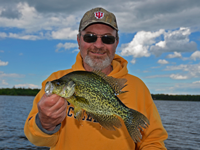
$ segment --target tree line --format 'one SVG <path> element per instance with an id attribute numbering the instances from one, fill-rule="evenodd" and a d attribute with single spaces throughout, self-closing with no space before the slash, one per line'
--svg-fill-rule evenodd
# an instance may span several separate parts
<path id="1" fill-rule="evenodd" d="M 182 101 L 200 101 L 200 95 L 175 95 L 161 94 L 151 94 L 153 99 L 156 100 L 167 100 Z"/>
<path id="2" fill-rule="evenodd" d="M 34 96 L 41 90 L 39 89 L 34 89 L 26 88 L 28 89 L 24 88 L 18 88 L 12 87 L 14 88 L 4 88 L 0 89 L 0 95 L 6 95 L 21 96 Z"/>
<path id="3" fill-rule="evenodd" d="M 36 94 L 41 90 L 39 89 L 22 88 L 18 88 L 12 87 L 14 88 L 4 88 L 0 89 L 0 95 L 9 95 L 18 96 L 16 95 L 21 96 L 36 96 Z M 200 101 L 200 95 L 176 95 L 160 94 L 151 94 L 152 98 L 155 100 L 168 100 L 185 101 Z"/>

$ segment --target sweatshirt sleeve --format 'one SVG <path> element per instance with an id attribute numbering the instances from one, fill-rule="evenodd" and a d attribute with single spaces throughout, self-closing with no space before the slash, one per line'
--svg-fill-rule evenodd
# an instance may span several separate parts
<path id="1" fill-rule="evenodd" d="M 31 112 L 29 114 L 25 123 L 24 130 L 24 132 L 29 141 L 33 144 L 37 146 L 41 146 L 50 147 L 54 146 L 57 142 L 59 134 L 59 132 L 57 132 L 53 134 L 48 134 L 44 132 L 40 129 L 36 123 L 36 119 L 38 111 L 37 106 L 37 104 L 43 95 L 44 93 L 44 89 L 40 89 L 42 90 L 38 93 L 33 102 L 33 106 Z"/>
<path id="2" fill-rule="evenodd" d="M 36 125 L 37 125 L 40 130 L 47 134 L 51 135 L 59 131 L 60 127 L 61 127 L 61 123 L 57 125 L 55 129 L 51 131 L 49 131 L 43 128 L 39 118 L 38 113 L 35 118 Z"/>
<path id="3" fill-rule="evenodd" d="M 42 82 L 42 87 L 40 91 L 36 96 L 33 102 L 32 110 L 30 112 L 25 123 L 24 128 L 24 132 L 29 141 L 35 145 L 38 146 L 52 147 L 55 146 L 58 140 L 60 132 L 59 128 L 60 130 L 61 125 L 58 125 L 54 131 L 53 132 L 49 132 L 42 129 L 44 128 L 41 128 L 40 123 L 37 118 L 38 111 L 37 104 L 45 93 L 45 85 L 47 81 L 51 81 L 59 78 L 68 73 L 72 71 L 71 69 L 66 69 L 68 70 L 62 70 L 52 73 L 46 80 Z"/>

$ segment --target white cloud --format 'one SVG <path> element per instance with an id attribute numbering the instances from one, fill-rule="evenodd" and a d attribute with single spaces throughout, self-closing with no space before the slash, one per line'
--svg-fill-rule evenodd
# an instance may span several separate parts
<path id="1" fill-rule="evenodd" d="M 21 14 L 20 17 L 15 18 L 9 17 L 2 17 L 0 11 L 0 22 L 1 26 L 0 27 L 15 28 L 21 29 L 23 31 L 20 33 L 10 33 L 0 32 L 0 38 L 12 38 L 28 40 L 35 40 L 47 38 L 46 39 L 52 38 L 55 39 L 75 39 L 77 33 L 78 33 L 77 29 L 78 27 L 77 23 L 79 19 L 78 17 L 75 17 L 75 15 L 63 13 L 57 14 L 58 13 L 43 14 L 38 12 L 35 8 L 35 7 L 31 6 L 26 2 L 20 2 L 15 6 L 17 11 Z M 1 10 L 5 9 L 0 6 L 0 10 Z M 52 34 L 51 36 L 50 34 L 50 30 Z"/>
<path id="2" fill-rule="evenodd" d="M 13 73 L 7 74 L 1 71 L 0 72 L 0 78 L 6 77 L 9 78 L 23 78 L 24 76 L 24 75 Z"/>
<path id="3" fill-rule="evenodd" d="M 160 30 L 156 32 L 149 32 L 141 31 L 136 34 L 131 42 L 127 44 L 122 44 L 122 48 L 121 55 L 126 56 L 132 55 L 133 57 L 134 58 L 145 57 L 149 57 L 151 55 L 148 50 L 149 50 L 150 46 L 156 42 L 155 39 L 160 36 L 160 35 L 164 33 L 164 30 L 160 29 L 162 30 Z M 135 62 L 135 61 L 133 58 L 133 62 Z"/>
<path id="4" fill-rule="evenodd" d="M 64 28 L 62 29 L 61 29 L 57 31 L 53 31 L 52 34 L 52 38 L 55 39 L 74 39 L 75 40 L 77 36 L 78 32 L 78 30 L 73 30 L 72 32 L 71 28 Z"/>
<path id="5" fill-rule="evenodd" d="M 21 2 L 17 4 L 16 9 L 17 9 L 20 14 L 21 12 L 21 17 L 19 18 L 14 18 L 16 19 L 11 18 L 1 17 L 0 22 L 1 26 L 8 27 L 12 27 L 23 28 L 21 29 L 26 28 L 28 30 L 30 30 L 36 27 L 36 23 L 37 25 L 38 23 L 38 29 L 40 26 L 39 21 L 42 19 L 40 14 L 38 13 L 37 12 L 34 7 L 30 7 L 27 3 L 21 3 Z"/>
<path id="6" fill-rule="evenodd" d="M 179 73 L 166 74 L 166 73 L 163 75 L 155 75 L 144 77 L 147 78 L 169 78 L 178 80 L 182 79 L 183 81 L 183 79 L 200 78 L 200 63 L 198 64 L 189 64 L 183 65 L 183 64 L 175 66 L 165 66 L 167 67 L 163 70 L 166 71 L 171 71 L 175 72 L 174 71 L 178 72 L 179 70 Z"/>
<path id="7" fill-rule="evenodd" d="M 0 32 L 0 38 L 6 38 L 7 36 L 7 34 L 3 32 Z"/>
<path id="8" fill-rule="evenodd" d="M 54 51 L 58 52 L 62 52 L 69 49 L 73 48 L 77 48 L 78 47 L 77 43 L 68 43 L 62 44 L 64 43 L 59 43 L 59 45 L 58 43 L 56 47 L 58 48 Z M 63 51 L 63 49 L 64 49 L 64 50 Z"/>
<path id="9" fill-rule="evenodd" d="M 195 51 L 191 56 L 190 58 L 196 61 L 196 59 L 200 59 L 200 51 Z"/>
<path id="10" fill-rule="evenodd" d="M 188 73 L 188 78 L 195 77 L 200 77 L 200 63 L 198 64 L 184 64 L 186 65 L 182 64 L 177 66 L 167 66 L 165 70 L 165 71 L 169 71 L 180 70 Z"/>
<path id="11" fill-rule="evenodd" d="M 2 80 L 2 84 L 4 85 L 8 85 L 8 83 L 4 80 Z"/>
<path id="12" fill-rule="evenodd" d="M 7 66 L 8 64 L 8 62 L 4 62 L 0 60 L 0 66 Z"/>
<path id="13" fill-rule="evenodd" d="M 156 93 L 159 92 L 161 92 L 167 94 L 193 94 L 197 95 L 197 94 L 199 95 L 200 88 L 199 84 L 192 82 L 194 83 L 189 83 L 191 82 L 187 83 L 181 82 L 182 83 L 178 82 L 180 83 L 169 84 L 165 83 L 157 83 L 157 86 L 152 86 L 151 90 L 152 89 L 154 89 Z"/>
<path id="14" fill-rule="evenodd" d="M 41 39 L 41 37 L 36 35 L 25 35 L 21 34 L 9 33 L 10 34 L 6 37 L 18 39 L 29 40 L 36 40 Z"/>
<path id="15" fill-rule="evenodd" d="M 21 88 L 19 87 L 24 88 L 30 88 L 34 89 L 35 88 L 39 88 L 39 86 L 38 85 L 30 84 L 18 84 L 14 86 L 17 88 Z"/>
<path id="16" fill-rule="evenodd" d="M 136 63 L 136 59 L 133 58 L 131 61 L 132 64 L 135 64 Z"/>
<path id="17" fill-rule="evenodd" d="M 175 79 L 181 80 L 184 79 L 188 79 L 188 76 L 184 76 L 179 74 L 172 74 L 171 73 L 170 78 Z"/>
<path id="18" fill-rule="evenodd" d="M 0 23 L 1 27 L 11 27 L 22 29 L 28 32 L 35 32 L 41 30 L 59 30 L 63 28 L 70 28 L 73 30 L 78 28 L 78 24 L 81 18 L 85 12 L 94 7 L 99 6 L 103 7 L 112 12 L 116 15 L 119 28 L 121 32 L 135 33 L 135 32 L 143 30 L 148 31 L 156 31 L 162 28 L 167 29 L 175 29 L 181 26 L 190 27 L 197 27 L 198 30 L 200 25 L 199 15 L 200 13 L 199 4 L 198 0 L 193 2 L 180 0 L 172 1 L 164 1 L 156 0 L 152 1 L 142 0 L 138 1 L 126 0 L 122 2 L 121 0 L 116 0 L 114 5 L 112 1 L 103 0 L 99 1 L 95 1 L 95 3 L 82 3 L 80 7 L 79 1 L 66 1 L 60 0 L 59 2 L 52 0 L 44 2 L 39 0 L 31 1 L 20 0 L 16 1 L 12 0 L 10 1 L 0 1 Z"/>
<path id="19" fill-rule="evenodd" d="M 76 49 L 71 52 L 73 53 L 81 51 L 78 49 Z"/>
<path id="20" fill-rule="evenodd" d="M 178 58 L 176 57 L 182 58 L 181 52 L 188 52 L 195 51 L 197 48 L 196 43 L 192 41 L 190 41 L 189 36 L 191 33 L 190 29 L 181 27 L 180 29 L 172 31 L 165 31 L 162 29 L 156 32 L 151 32 L 141 31 L 136 33 L 136 34 L 130 43 L 126 44 L 122 44 L 121 49 L 121 55 L 126 56 L 133 56 L 133 62 L 135 62 L 135 58 L 144 57 L 148 57 L 152 54 L 153 54 L 158 57 L 159 56 L 164 53 L 172 52 L 175 54 L 170 54 L 166 57 L 169 58 Z M 161 40 L 162 38 L 163 36 L 163 40 Z"/>
<path id="21" fill-rule="evenodd" d="M 0 53 L 4 53 L 4 51 L 2 50 L 0 50 Z"/>
<path id="22" fill-rule="evenodd" d="M 171 76 L 169 75 L 154 75 L 152 76 L 148 76 L 144 78 L 165 78 Z"/>
<path id="23" fill-rule="evenodd" d="M 181 26 L 192 27 L 196 26 L 198 29 L 200 24 L 200 20 L 198 20 L 199 16 L 198 17 L 197 13 L 200 13 L 199 4 L 199 2 L 195 1 L 193 3 L 189 3 L 189 1 L 175 0 L 177 1 L 164 1 L 156 0 L 150 1 L 146 0 L 134 1 L 127 0 L 129 1 L 123 1 L 123 3 L 120 3 L 121 6 L 116 7 L 117 3 L 111 6 L 115 7 L 117 15 L 118 17 L 119 15 L 119 26 L 124 30 L 122 31 L 130 32 L 134 32 L 132 33 L 142 30 L 149 31 L 153 31 L 158 30 L 162 28 L 169 29 L 173 29 L 177 28 Z"/>
<path id="24" fill-rule="evenodd" d="M 189 36 L 191 33 L 190 29 L 188 28 L 184 28 L 182 27 L 178 30 L 165 32 L 163 35 L 164 37 L 164 41 L 160 41 L 154 45 L 153 44 L 150 48 L 150 52 L 154 54 L 155 56 L 159 56 L 163 53 L 170 52 L 174 52 L 174 55 L 169 55 L 167 56 L 173 58 L 175 57 L 179 57 L 182 55 L 179 53 L 184 52 L 189 52 L 196 51 L 197 49 L 196 43 L 192 41 L 190 41 Z"/>
<path id="25" fill-rule="evenodd" d="M 163 59 L 159 59 L 158 62 L 160 64 L 168 64 L 169 62 L 167 60 Z"/>
<path id="26" fill-rule="evenodd" d="M 71 30 L 71 28 L 63 28 L 63 29 L 52 31 L 51 33 L 47 32 L 44 35 L 42 32 L 38 32 L 40 33 L 33 35 L 35 34 L 23 33 L 17 33 L 19 34 L 13 33 L 0 33 L 0 37 L 3 38 L 10 38 L 26 40 L 32 40 L 49 39 L 63 39 L 67 40 L 65 39 L 71 40 L 69 39 L 75 40 L 78 32 L 78 30 Z"/>
<path id="27" fill-rule="evenodd" d="M 0 37 L 3 38 L 12 38 L 16 39 L 29 40 L 34 40 L 43 39 L 44 37 L 40 35 L 32 35 L 25 33 L 18 33 L 20 34 L 12 33 L 7 33 L 9 34 L 5 33 L 0 33 Z"/>
<path id="28" fill-rule="evenodd" d="M 196 81 L 194 82 L 192 83 L 194 84 L 200 84 L 200 81 Z"/>
<path id="29" fill-rule="evenodd" d="M 172 53 L 174 54 L 170 54 L 165 57 L 167 58 L 182 58 L 182 57 L 181 53 L 177 52 Z"/>

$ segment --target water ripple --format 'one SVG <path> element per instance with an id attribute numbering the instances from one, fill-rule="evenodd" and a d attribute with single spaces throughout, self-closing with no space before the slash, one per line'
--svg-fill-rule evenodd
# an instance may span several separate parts
<path id="1" fill-rule="evenodd" d="M 167 131 L 169 136 L 165 143 L 166 147 L 170 150 L 199 150 L 200 148 L 200 102 L 191 102 L 169 101 L 154 101 L 157 107 L 161 117 L 164 126 Z M 0 96 L 0 150 L 49 150 L 49 148 L 43 147 L 37 147 L 30 143 L 25 136 L 23 130 L 24 124 L 27 117 L 31 109 L 34 97 L 28 96 Z"/>
<path id="2" fill-rule="evenodd" d="M 167 131 L 169 136 L 167 140 L 165 142 L 166 147 L 170 150 L 199 150 L 200 148 L 200 114 L 200 102 L 170 101 L 155 101 L 155 103 L 157 107 L 159 112 L 164 126 Z"/>

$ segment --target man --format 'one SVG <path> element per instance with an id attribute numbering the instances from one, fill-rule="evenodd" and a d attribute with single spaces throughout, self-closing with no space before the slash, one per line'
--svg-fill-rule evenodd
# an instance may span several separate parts
<path id="1" fill-rule="evenodd" d="M 77 39 L 80 51 L 77 56 L 75 64 L 73 65 L 71 69 L 63 70 L 54 73 L 45 80 L 42 84 L 42 88 L 35 98 L 33 103 L 33 107 L 26 121 L 24 129 L 25 134 L 29 140 L 29 141 L 38 146 L 43 146 L 50 147 L 51 150 L 78 150 L 82 149 L 91 150 L 100 150 L 112 149 L 119 150 L 123 149 L 130 150 L 137 149 L 148 150 L 165 149 L 164 142 L 167 138 L 167 133 L 162 124 L 158 111 L 152 99 L 149 91 L 143 82 L 138 78 L 129 74 L 127 68 L 127 61 L 121 57 L 115 54 L 116 49 L 119 42 L 117 23 L 114 14 L 111 13 L 102 8 L 95 8 L 85 13 L 80 23 Z M 73 113 L 74 107 L 63 98 L 55 94 L 48 97 L 45 94 L 44 89 L 46 82 L 57 79 L 72 71 L 81 70 L 91 71 L 96 69 L 100 70 L 109 76 L 117 78 L 127 78 L 127 85 L 123 90 L 128 92 L 118 95 L 120 99 L 125 105 L 142 113 L 149 119 L 150 123 L 149 127 L 143 131 L 141 131 L 142 139 L 139 143 L 135 144 L 131 138 L 124 124 L 123 124 L 121 128 L 114 131 L 107 130 L 99 125 L 100 124 L 90 117 L 85 114 L 81 121 L 76 120 Z"/>

